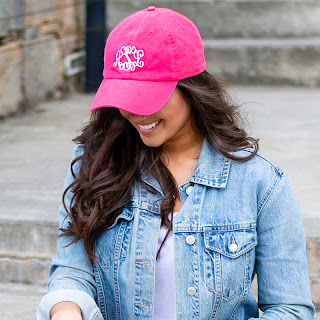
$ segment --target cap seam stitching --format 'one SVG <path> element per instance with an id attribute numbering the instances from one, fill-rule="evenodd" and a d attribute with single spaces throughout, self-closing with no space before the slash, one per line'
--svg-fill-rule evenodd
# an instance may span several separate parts
<path id="1" fill-rule="evenodd" d="M 161 23 L 163 23 L 163 25 L 166 30 L 168 35 L 169 35 L 170 39 L 170 43 L 174 53 L 173 58 L 174 70 L 174 74 L 175 78 L 179 78 L 178 72 L 178 68 L 176 58 L 176 47 L 175 45 L 173 36 L 169 30 L 168 30 L 166 25 L 164 21 L 160 16 L 159 14 L 158 17 Z"/>
<path id="2" fill-rule="evenodd" d="M 130 44 L 132 47 L 134 44 L 134 42 L 136 42 L 138 27 L 144 23 L 146 19 L 146 17 L 142 20 L 144 21 L 139 20 L 141 21 L 137 21 L 133 30 L 133 36 L 131 41 Z"/>

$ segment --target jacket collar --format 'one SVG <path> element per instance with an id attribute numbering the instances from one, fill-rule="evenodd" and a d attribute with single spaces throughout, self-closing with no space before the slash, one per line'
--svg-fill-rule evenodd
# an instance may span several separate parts
<path id="1" fill-rule="evenodd" d="M 211 187 L 220 188 L 225 188 L 227 184 L 228 177 L 230 168 L 231 160 L 225 157 L 212 147 L 206 139 L 204 139 L 197 166 L 190 180 L 191 182 Z"/>
<path id="2" fill-rule="evenodd" d="M 227 184 L 228 177 L 230 168 L 231 160 L 226 158 L 210 145 L 206 139 L 204 139 L 199 158 L 197 165 L 193 174 L 191 178 L 190 177 L 190 182 L 207 186 L 217 188 L 225 188 Z M 163 194 L 160 186 L 158 182 L 151 174 L 146 171 L 143 171 L 141 176 L 143 181 L 154 188 L 159 192 Z"/>

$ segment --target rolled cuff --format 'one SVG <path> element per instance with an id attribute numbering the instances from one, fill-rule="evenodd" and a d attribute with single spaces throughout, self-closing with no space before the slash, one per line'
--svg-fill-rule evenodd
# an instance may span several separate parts
<path id="1" fill-rule="evenodd" d="M 81 309 L 83 320 L 103 320 L 100 310 L 96 303 L 90 295 L 86 292 L 74 289 L 59 289 L 48 293 L 42 298 L 41 302 L 38 307 L 36 314 L 36 320 L 50 320 L 50 314 L 51 310 L 57 303 L 62 302 L 72 302 L 78 305 L 79 308 Z"/>

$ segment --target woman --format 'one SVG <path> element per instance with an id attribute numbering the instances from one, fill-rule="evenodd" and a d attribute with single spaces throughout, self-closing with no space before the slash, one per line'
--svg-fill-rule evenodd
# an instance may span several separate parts
<path id="1" fill-rule="evenodd" d="M 253 319 L 259 317 L 258 305 L 250 291 L 252 278 L 257 274 L 259 286 L 259 307 L 264 313 L 260 319 L 313 319 L 314 309 L 311 300 L 305 249 L 305 239 L 298 205 L 283 171 L 258 154 L 258 141 L 248 136 L 241 126 L 241 118 L 217 79 L 206 72 L 202 40 L 195 25 L 185 17 L 169 9 L 150 7 L 126 18 L 111 33 L 106 44 L 104 78 L 91 107 L 92 113 L 91 121 L 76 140 L 77 145 L 66 180 L 59 221 L 61 230 L 56 255 L 53 259 L 50 272 L 49 291 L 38 308 L 37 319 L 189 319 Z"/>

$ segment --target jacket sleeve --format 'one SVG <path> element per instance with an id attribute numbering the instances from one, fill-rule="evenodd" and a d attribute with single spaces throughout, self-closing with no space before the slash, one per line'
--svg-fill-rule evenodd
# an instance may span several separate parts
<path id="1" fill-rule="evenodd" d="M 259 308 L 264 312 L 260 319 L 269 320 L 291 319 L 312 320 L 314 315 L 314 307 L 312 303 L 310 286 L 306 256 L 306 247 L 305 238 L 299 206 L 290 186 L 286 175 L 279 169 L 272 184 L 259 205 L 258 219 L 257 223 L 258 243 L 256 250 L 256 262 L 255 267 L 258 279 L 258 300 Z"/>
<path id="2" fill-rule="evenodd" d="M 72 239 L 67 237 L 59 237 L 57 243 L 57 254 L 53 257 L 50 269 L 50 276 L 48 284 L 48 293 L 43 298 L 37 310 L 36 317 L 37 320 L 49 320 L 52 307 L 56 304 L 63 301 L 67 301 L 76 303 L 82 311 L 82 316 L 84 320 L 98 320 L 103 319 L 99 309 L 95 302 L 96 296 L 96 284 L 93 270 L 83 245 L 83 241 L 80 240 L 70 246 L 65 247 L 70 243 Z M 66 228 L 70 220 L 62 204 L 59 211 L 59 228 Z M 64 190 L 72 183 L 73 179 L 71 171 L 71 164 L 70 164 L 65 182 Z M 70 189 L 66 195 L 65 201 L 67 208 L 69 208 L 73 194 Z M 81 155 L 82 150 L 80 144 L 75 148 L 72 160 Z M 78 160 L 73 167 L 73 171 L 77 175 L 80 168 L 80 164 Z"/>

